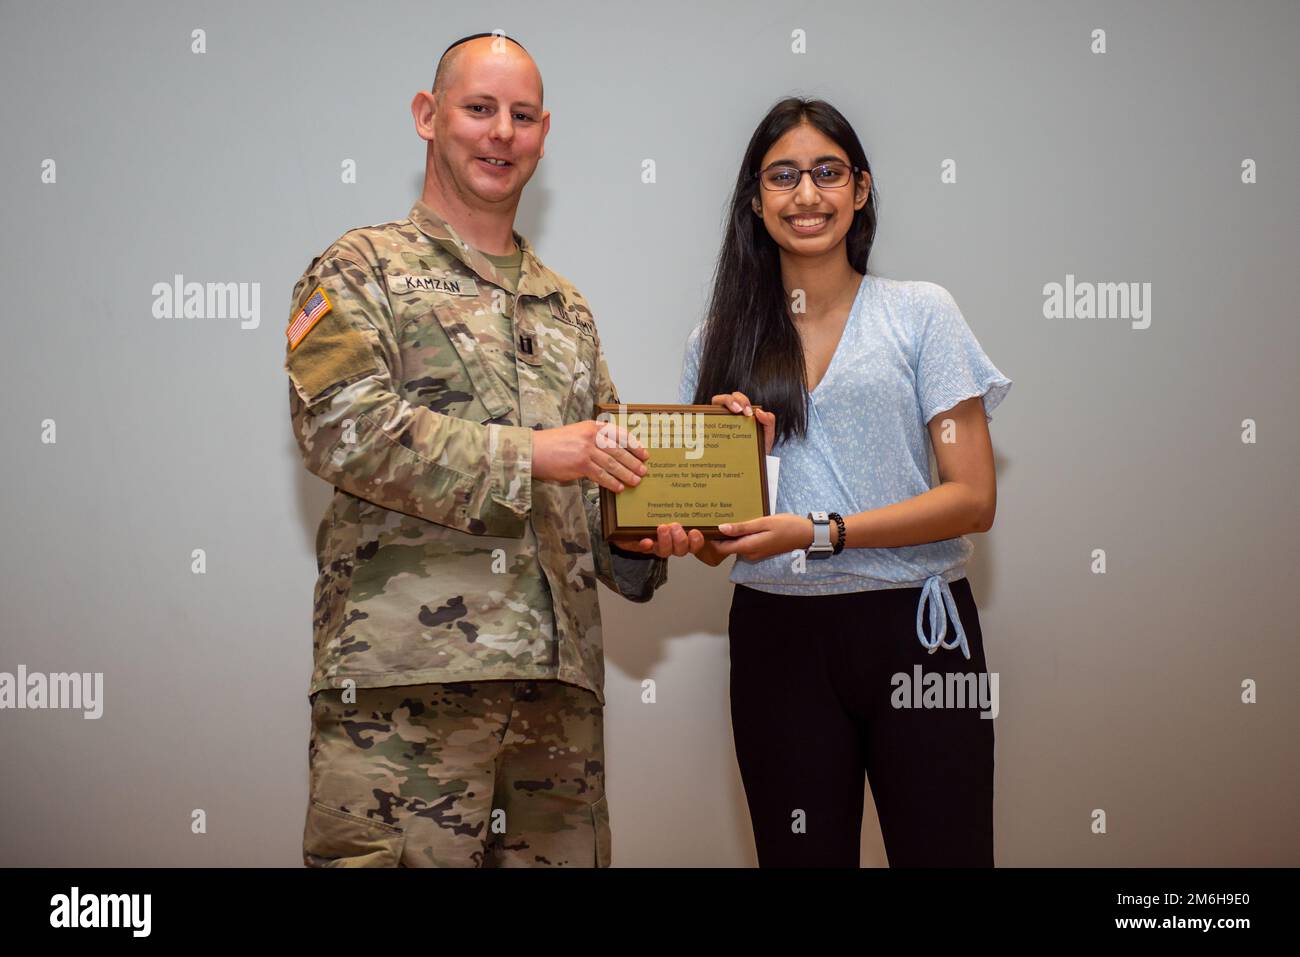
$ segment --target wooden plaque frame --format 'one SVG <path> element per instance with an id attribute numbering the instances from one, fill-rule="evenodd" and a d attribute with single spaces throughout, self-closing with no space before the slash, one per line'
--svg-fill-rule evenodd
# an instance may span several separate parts
<path id="1" fill-rule="evenodd" d="M 743 416 L 717 405 L 643 404 L 610 404 L 600 403 L 595 406 L 597 413 L 608 413 L 615 418 L 621 411 L 647 413 L 699 413 L 707 415 L 738 416 L 752 421 L 755 433 L 755 453 L 763 516 L 770 514 L 766 468 L 766 453 L 763 429 L 756 417 Z M 601 486 L 600 491 L 600 502 L 602 525 L 605 540 L 615 544 L 633 542 L 646 538 L 656 538 L 657 526 L 618 526 L 616 516 L 615 493 Z M 704 525 L 681 522 L 683 529 L 698 528 L 706 539 L 717 540 L 730 538 L 718 531 L 718 524 Z M 655 451 L 650 448 L 651 462 Z"/>

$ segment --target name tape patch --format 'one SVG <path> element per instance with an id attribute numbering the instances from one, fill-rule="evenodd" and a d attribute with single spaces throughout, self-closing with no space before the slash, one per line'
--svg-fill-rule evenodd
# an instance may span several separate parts
<path id="1" fill-rule="evenodd" d="M 415 292 L 437 292 L 458 296 L 478 296 L 477 283 L 472 279 L 447 276 L 438 276 L 411 274 L 387 274 L 389 291 L 396 294 Z"/>

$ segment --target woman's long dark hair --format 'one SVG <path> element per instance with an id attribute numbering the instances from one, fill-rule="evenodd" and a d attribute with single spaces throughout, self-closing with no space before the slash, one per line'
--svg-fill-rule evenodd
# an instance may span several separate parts
<path id="1" fill-rule="evenodd" d="M 805 362 L 801 341 L 789 311 L 789 301 L 781 279 L 779 248 L 751 203 L 761 186 L 756 178 L 762 158 L 783 134 L 805 121 L 843 148 L 853 166 L 870 173 L 867 157 L 856 134 L 844 116 L 826 101 L 789 97 L 776 103 L 756 128 L 744 155 L 730 205 L 729 224 L 714 274 L 713 287 L 702 333 L 699 375 L 693 402 L 706 405 L 717 394 L 739 391 L 777 416 L 777 441 L 805 434 L 807 428 Z M 865 274 L 876 227 L 876 194 L 873 176 L 866 205 L 855 211 L 845 242 L 847 258 L 855 270 Z"/>

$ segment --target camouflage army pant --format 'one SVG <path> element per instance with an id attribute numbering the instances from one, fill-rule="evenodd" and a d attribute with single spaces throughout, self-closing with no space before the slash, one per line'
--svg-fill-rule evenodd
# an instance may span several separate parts
<path id="1" fill-rule="evenodd" d="M 356 704 L 344 703 L 342 689 L 322 690 L 312 697 L 309 803 L 303 843 L 304 863 L 314 867 L 610 866 L 610 835 L 604 785 L 603 710 L 593 693 L 575 686 L 550 680 L 488 681 L 354 689 Z"/>

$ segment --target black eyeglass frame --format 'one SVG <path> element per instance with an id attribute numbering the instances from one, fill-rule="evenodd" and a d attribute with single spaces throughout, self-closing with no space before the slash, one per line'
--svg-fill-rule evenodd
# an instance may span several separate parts
<path id="1" fill-rule="evenodd" d="M 762 188 L 769 191 L 782 192 L 797 189 L 800 184 L 805 173 L 810 174 L 817 170 L 832 166 L 840 166 L 847 165 L 836 161 L 832 163 L 821 163 L 814 167 L 803 169 L 785 164 L 774 164 L 758 171 L 753 174 L 753 178 L 757 180 Z M 763 174 L 774 169 L 784 169 L 793 170 L 799 173 L 799 177 L 794 184 L 785 188 L 779 188 L 768 186 L 763 178 Z M 813 178 L 814 186 L 819 189 L 834 189 L 843 188 L 855 180 L 857 173 L 864 171 L 855 165 L 849 164 L 850 173 L 846 182 L 833 186 L 821 185 Z"/>

